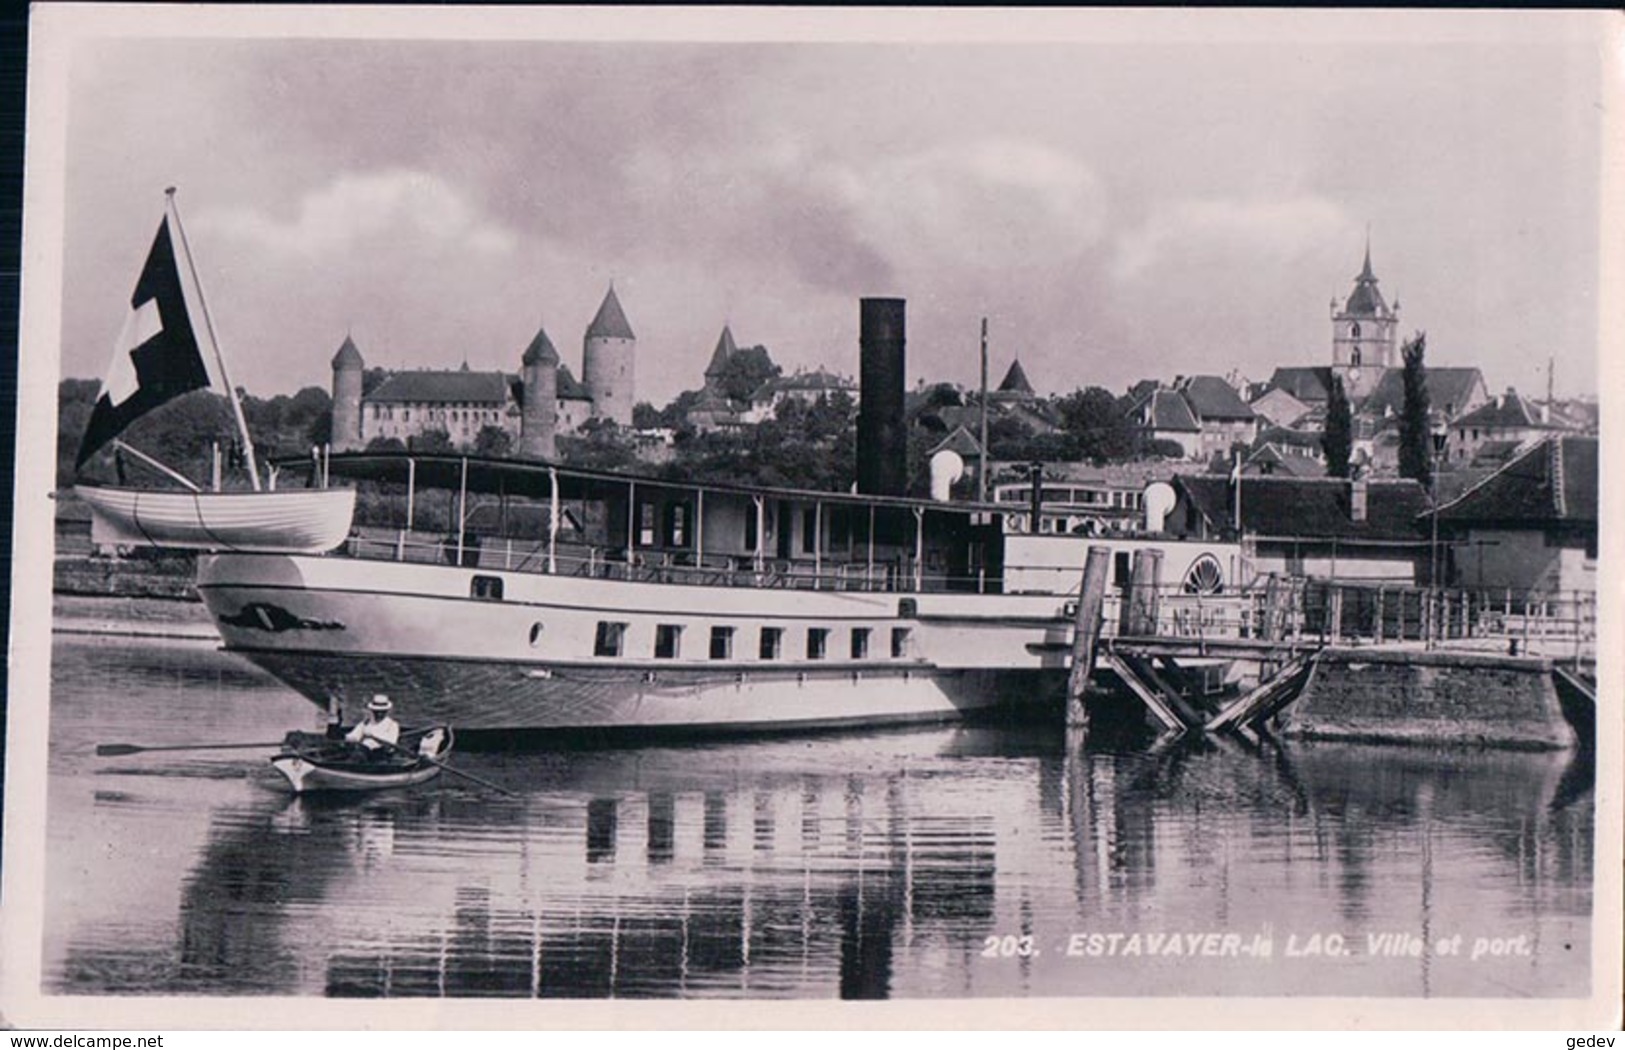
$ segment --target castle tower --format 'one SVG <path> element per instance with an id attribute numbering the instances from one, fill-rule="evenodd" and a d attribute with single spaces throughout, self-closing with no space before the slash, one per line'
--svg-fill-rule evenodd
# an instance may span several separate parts
<path id="1" fill-rule="evenodd" d="M 519 451 L 523 458 L 550 460 L 556 459 L 557 399 L 557 375 L 559 356 L 544 329 L 540 328 L 523 355 L 521 372 L 522 396 Z"/>
<path id="2" fill-rule="evenodd" d="M 1350 398 L 1363 397 L 1374 389 L 1385 370 L 1397 366 L 1398 300 L 1390 307 L 1382 297 L 1371 266 L 1369 238 L 1362 270 L 1355 280 L 1355 287 L 1341 308 L 1334 299 L 1331 308 L 1333 327 L 1333 368 L 1342 379 Z"/>
<path id="3" fill-rule="evenodd" d="M 738 350 L 729 326 L 725 324 L 720 335 L 709 364 L 704 373 L 704 389 L 720 395 L 722 391 L 722 378 L 728 361 Z"/>
<path id="4" fill-rule="evenodd" d="M 361 354 L 348 334 L 332 360 L 332 420 L 330 442 L 333 450 L 342 452 L 363 448 L 361 401 L 365 363 Z"/>
<path id="5" fill-rule="evenodd" d="M 584 335 L 583 364 L 583 381 L 592 400 L 594 418 L 606 418 L 622 426 L 631 426 L 635 392 L 635 337 L 611 285 L 597 313 Z"/>

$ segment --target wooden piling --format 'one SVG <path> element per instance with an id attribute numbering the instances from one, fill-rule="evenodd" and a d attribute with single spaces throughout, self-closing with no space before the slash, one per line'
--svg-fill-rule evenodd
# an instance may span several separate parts
<path id="1" fill-rule="evenodd" d="M 1111 549 L 1103 546 L 1090 546 L 1082 574 L 1076 612 L 1070 669 L 1068 678 L 1066 723 L 1069 727 L 1088 728 L 1088 714 L 1084 701 L 1102 623 L 1102 609 L 1111 558 Z"/>
<path id="2" fill-rule="evenodd" d="M 1161 567 L 1163 552 L 1157 549 L 1147 548 L 1134 551 L 1132 559 L 1130 578 L 1123 592 L 1118 635 L 1123 636 L 1154 636 L 1157 631 Z"/>

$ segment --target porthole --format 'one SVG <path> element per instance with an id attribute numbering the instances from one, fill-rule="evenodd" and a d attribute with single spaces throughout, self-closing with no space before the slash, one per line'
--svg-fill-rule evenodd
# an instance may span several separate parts
<path id="1" fill-rule="evenodd" d="M 539 643 L 544 631 L 544 625 L 540 622 L 534 622 L 529 631 L 529 643 L 532 648 L 536 647 Z"/>

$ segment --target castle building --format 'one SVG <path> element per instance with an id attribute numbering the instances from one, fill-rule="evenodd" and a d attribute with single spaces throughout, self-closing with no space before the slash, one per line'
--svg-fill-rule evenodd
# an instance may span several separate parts
<path id="1" fill-rule="evenodd" d="M 348 334 L 332 360 L 333 421 L 331 443 L 335 451 L 363 450 L 375 441 L 393 439 L 406 444 L 430 432 L 444 432 L 456 448 L 473 449 L 483 428 L 494 427 L 507 434 L 511 451 L 528 458 L 553 459 L 556 454 L 555 435 L 574 433 L 592 419 L 608 419 L 627 427 L 632 422 L 634 337 L 612 287 L 588 329 L 584 349 L 583 373 L 597 378 L 580 384 L 562 361 L 544 329 L 540 328 L 522 355 L 518 375 L 497 371 L 421 370 L 393 372 L 364 393 L 365 358 Z"/>

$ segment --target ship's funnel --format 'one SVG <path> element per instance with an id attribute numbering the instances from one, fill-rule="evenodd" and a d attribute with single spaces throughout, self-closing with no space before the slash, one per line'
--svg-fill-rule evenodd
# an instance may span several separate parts
<path id="1" fill-rule="evenodd" d="M 907 444 L 904 420 L 905 328 L 905 301 L 901 299 L 867 298 L 860 300 L 860 400 L 857 427 L 857 453 L 856 474 L 858 491 L 867 495 L 904 496 L 907 485 Z"/>
<path id="2" fill-rule="evenodd" d="M 965 476 L 965 466 L 963 458 L 956 452 L 950 449 L 943 449 L 934 454 L 930 461 L 930 487 L 931 497 L 934 501 L 943 502 L 951 501 L 951 486 Z"/>

